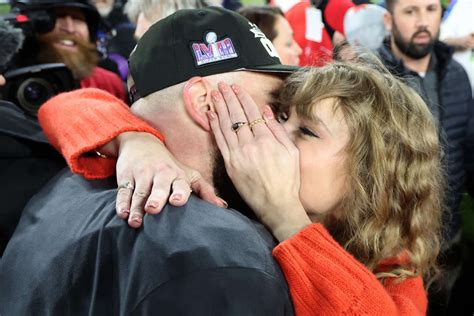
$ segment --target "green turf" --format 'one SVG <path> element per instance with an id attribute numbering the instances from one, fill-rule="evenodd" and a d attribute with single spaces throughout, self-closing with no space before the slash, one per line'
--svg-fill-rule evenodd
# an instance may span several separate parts
<path id="1" fill-rule="evenodd" d="M 266 1 L 264 0 L 243 0 L 240 2 L 244 5 L 265 5 L 266 3 Z"/>

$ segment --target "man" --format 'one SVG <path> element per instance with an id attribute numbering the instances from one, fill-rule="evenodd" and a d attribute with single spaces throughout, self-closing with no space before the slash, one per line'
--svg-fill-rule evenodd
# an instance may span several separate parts
<path id="1" fill-rule="evenodd" d="M 388 12 L 384 20 L 386 28 L 391 34 L 379 51 L 380 55 L 390 70 L 397 74 L 408 78 L 409 83 L 421 94 L 434 116 L 439 122 L 440 136 L 444 143 L 445 163 L 448 187 L 447 200 L 447 215 L 445 219 L 446 241 L 444 252 L 441 257 L 445 260 L 443 290 L 438 293 L 439 297 L 430 297 L 430 309 L 434 309 L 434 304 L 439 304 L 441 309 L 446 308 L 450 290 L 459 272 L 460 258 L 459 249 L 460 231 L 460 223 L 459 206 L 467 174 L 468 181 L 472 181 L 471 170 L 466 168 L 465 157 L 472 154 L 465 150 L 467 141 L 472 141 L 465 136 L 470 134 L 468 123 L 472 116 L 471 111 L 471 90 L 468 78 L 463 68 L 452 57 L 452 50 L 446 45 L 438 40 L 442 10 L 440 2 L 436 0 L 386 0 L 386 7 Z"/>
<path id="2" fill-rule="evenodd" d="M 109 92 L 122 100 L 126 100 L 125 89 L 119 75 L 97 66 L 99 62 L 99 56 L 97 52 L 95 41 L 100 20 L 100 16 L 96 8 L 87 0 L 63 0 L 59 1 L 45 0 L 21 0 L 14 3 L 12 11 L 23 13 L 27 15 L 42 10 L 48 10 L 51 14 L 51 19 L 56 19 L 52 30 L 46 33 L 41 33 L 36 30 L 34 38 L 28 39 L 20 53 L 19 66 L 46 63 L 64 63 L 73 73 L 76 79 L 80 80 L 81 87 L 95 87 Z"/>
<path id="3" fill-rule="evenodd" d="M 239 212 L 215 207 L 192 196 L 186 205 L 177 209 L 168 206 L 158 215 L 145 217 L 142 229 L 134 230 L 115 216 L 115 181 L 87 181 L 68 172 L 64 172 L 31 201 L 3 257 L 0 268 L 0 314 L 5 315 L 34 314 L 103 314 L 138 315 L 156 313 L 168 315 L 285 315 L 293 313 L 286 282 L 271 254 L 274 242 L 268 231 Z M 182 10 L 157 23 L 142 37 L 130 58 L 130 92 L 135 101 L 131 111 L 159 129 L 166 139 L 169 150 L 178 159 L 195 169 L 219 188 L 225 172 L 211 133 L 206 112 L 213 107 L 211 92 L 221 80 L 231 80 L 244 86 L 261 106 L 271 102 L 271 92 L 279 88 L 282 80 L 266 72 L 283 74 L 294 69 L 282 66 L 271 43 L 258 28 L 236 13 L 218 8 L 196 10 Z M 107 96 L 95 90 L 74 92 L 56 97 L 55 102 L 62 102 L 63 98 L 85 102 L 106 102 Z"/>
<path id="4" fill-rule="evenodd" d="M 60 170 L 66 166 L 64 161 L 47 141 L 36 119 L 22 111 L 16 104 L 0 99 L 0 145 L 1 149 L 0 154 L 0 180 L 8 185 L 0 193 L 0 199 L 4 201 L 0 210 L 0 258 L 19 220 L 21 212 L 33 194 L 39 191 L 41 187 Z M 10 26 L 4 19 L 0 18 L 0 42 L 4 43 L 0 47 L 0 89 L 7 83 L 3 75 L 5 69 L 15 53 L 20 49 L 24 38 L 21 31 Z"/>

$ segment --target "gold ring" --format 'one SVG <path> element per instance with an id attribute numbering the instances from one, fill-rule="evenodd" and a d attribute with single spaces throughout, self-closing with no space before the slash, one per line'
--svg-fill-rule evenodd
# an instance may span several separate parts
<path id="1" fill-rule="evenodd" d="M 254 125 L 255 126 L 257 124 L 262 123 L 266 123 L 266 121 L 262 118 L 258 118 L 260 119 L 257 119 L 249 123 L 249 128 L 252 129 Z"/>
<path id="2" fill-rule="evenodd" d="M 134 186 L 131 184 L 132 183 L 128 181 L 124 183 L 119 185 L 117 188 L 117 190 L 123 189 L 127 189 L 132 191 L 134 190 Z"/>
<path id="3" fill-rule="evenodd" d="M 235 122 L 237 123 L 233 123 L 231 127 L 233 132 L 237 133 L 240 128 L 249 124 L 246 122 Z"/>

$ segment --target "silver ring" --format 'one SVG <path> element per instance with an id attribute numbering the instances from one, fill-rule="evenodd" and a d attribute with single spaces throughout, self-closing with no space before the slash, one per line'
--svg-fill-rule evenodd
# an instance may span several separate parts
<path id="1" fill-rule="evenodd" d="M 122 184 L 118 185 L 117 190 L 123 189 L 127 189 L 132 191 L 134 190 L 134 186 L 132 185 L 130 181 L 128 181 Z"/>

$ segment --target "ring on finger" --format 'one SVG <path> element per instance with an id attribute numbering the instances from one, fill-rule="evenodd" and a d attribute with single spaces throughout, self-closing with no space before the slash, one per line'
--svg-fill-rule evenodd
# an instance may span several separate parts
<path id="1" fill-rule="evenodd" d="M 249 123 L 249 128 L 251 129 L 257 124 L 262 123 L 266 123 L 266 121 L 262 118 L 258 118 L 260 119 L 257 119 Z"/>
<path id="2" fill-rule="evenodd" d="M 130 181 L 128 181 L 122 184 L 118 185 L 117 190 L 123 189 L 127 189 L 133 191 L 135 189 L 133 185 L 132 185 Z"/>
<path id="3" fill-rule="evenodd" d="M 238 130 L 244 126 L 248 125 L 248 122 L 235 122 L 237 123 L 233 123 L 231 127 L 232 131 L 236 133 L 238 132 Z"/>

